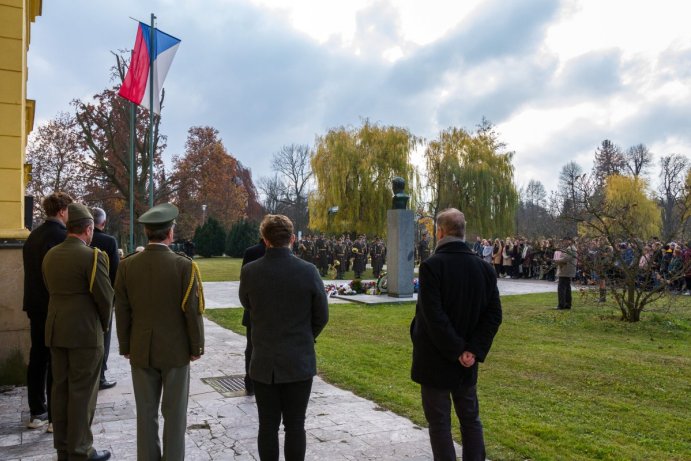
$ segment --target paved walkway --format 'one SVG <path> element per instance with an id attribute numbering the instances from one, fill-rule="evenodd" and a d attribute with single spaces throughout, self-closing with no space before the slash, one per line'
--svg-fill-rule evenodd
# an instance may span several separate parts
<path id="1" fill-rule="evenodd" d="M 239 282 L 204 282 L 204 287 L 206 304 L 208 309 L 221 308 L 235 308 L 242 307 L 238 296 Z M 556 293 L 557 289 L 557 284 L 553 282 L 523 279 L 506 279 L 500 278 L 498 281 L 498 287 L 501 295 L 511 295 L 535 293 L 552 292 Z M 340 298 L 329 298 L 329 303 L 334 304 L 345 303 L 349 302 L 346 295 Z M 339 285 L 349 283 L 349 281 L 344 280 L 324 281 L 325 284 L 334 284 Z M 382 295 L 382 298 L 388 302 L 394 302 L 397 298 L 388 298 Z"/>
<path id="2" fill-rule="evenodd" d="M 316 377 L 307 414 L 307 459 L 323 461 L 354 460 L 428 460 L 432 458 L 426 429 L 417 426 L 410 421 L 353 394 L 326 383 Z M 245 338 L 206 320 L 206 354 L 191 366 L 191 386 L 188 419 L 186 458 L 190 460 L 258 460 L 256 437 L 258 426 L 254 397 L 225 397 L 203 382 L 203 378 L 244 374 Z M 99 393 L 96 414 L 93 424 L 94 446 L 98 449 L 110 449 L 114 460 L 136 460 L 136 424 L 135 407 L 128 361 L 117 354 L 117 343 L 114 339 L 109 360 L 108 378 L 118 382 L 117 386 Z M 57 459 L 52 444 L 52 435 L 40 430 L 29 430 L 24 427 L 28 418 L 26 388 L 20 387 L 0 392 L 0 460 L 26 461 Z M 236 282 L 222 283 L 204 283 L 209 307 L 238 307 Z M 556 283 L 500 280 L 501 294 L 549 291 L 556 291 Z"/>

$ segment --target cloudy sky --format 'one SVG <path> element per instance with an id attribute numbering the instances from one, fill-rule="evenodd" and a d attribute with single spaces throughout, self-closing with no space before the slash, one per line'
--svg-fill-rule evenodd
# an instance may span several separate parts
<path id="1" fill-rule="evenodd" d="M 269 174 L 270 159 L 283 145 L 295 143 L 314 145 L 315 137 L 336 126 L 357 126 L 364 117 L 381 124 L 405 127 L 417 135 L 431 140 L 450 125 L 473 130 L 484 115 L 495 124 L 502 140 L 515 152 L 516 182 L 520 187 L 532 179 L 541 180 L 548 190 L 555 189 L 560 168 L 572 159 L 589 171 L 595 148 L 607 137 L 623 148 L 644 142 L 657 157 L 674 152 L 691 156 L 691 5 L 685 0 L 205 0 L 43 0 L 43 14 L 34 24 L 29 55 L 29 97 L 37 100 L 36 122 L 41 123 L 68 109 L 73 98 L 88 98 L 111 84 L 109 70 L 114 61 L 111 51 L 133 48 L 136 27 L 132 17 L 148 22 L 152 12 L 158 16 L 156 27 L 183 40 L 167 77 L 163 129 L 168 136 L 167 158 L 183 152 L 188 127 L 207 124 L 218 129 L 228 150 L 258 177 Z M 650 177 L 655 181 L 657 163 Z"/>

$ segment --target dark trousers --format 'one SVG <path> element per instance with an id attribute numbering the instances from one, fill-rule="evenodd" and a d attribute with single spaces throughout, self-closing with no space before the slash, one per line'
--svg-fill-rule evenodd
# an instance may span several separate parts
<path id="1" fill-rule="evenodd" d="M 451 434 L 451 400 L 460 423 L 462 439 L 462 459 L 466 461 L 485 460 L 485 449 L 482 426 L 479 415 L 479 404 L 475 385 L 467 387 L 460 385 L 457 389 L 447 390 L 421 385 L 421 393 L 423 410 L 429 425 L 430 440 L 435 461 L 456 461 L 456 455 Z"/>
<path id="2" fill-rule="evenodd" d="M 254 392 L 254 386 L 252 381 L 249 375 L 249 370 L 253 347 L 251 336 L 251 325 L 248 324 L 246 327 L 246 337 L 245 360 L 245 379 L 244 377 L 245 388 L 247 392 L 252 393 Z"/>
<path id="3" fill-rule="evenodd" d="M 282 419 L 283 421 L 285 436 L 284 456 L 286 461 L 301 461 L 305 459 L 306 443 L 306 437 L 304 427 L 306 410 L 308 403 L 312 385 L 312 378 L 305 381 L 275 384 L 267 384 L 254 381 L 257 408 L 259 420 L 258 449 L 261 461 L 278 461 L 279 457 L 278 430 Z"/>
<path id="4" fill-rule="evenodd" d="M 105 376 L 105 372 L 107 369 L 107 360 L 108 360 L 111 341 L 112 325 L 112 314 L 111 317 L 108 329 L 104 334 L 104 354 L 101 368 L 100 381 L 102 382 L 106 381 Z"/>
<path id="5" fill-rule="evenodd" d="M 558 307 L 570 309 L 572 305 L 571 282 L 571 277 L 558 277 Z"/>
<path id="6" fill-rule="evenodd" d="M 31 415 L 40 415 L 48 411 L 49 421 L 52 421 L 51 402 L 51 391 L 53 378 L 51 367 L 51 357 L 50 350 L 45 344 L 45 333 L 46 315 L 42 314 L 34 313 L 29 315 L 31 344 L 27 374 L 27 381 L 28 401 Z"/>

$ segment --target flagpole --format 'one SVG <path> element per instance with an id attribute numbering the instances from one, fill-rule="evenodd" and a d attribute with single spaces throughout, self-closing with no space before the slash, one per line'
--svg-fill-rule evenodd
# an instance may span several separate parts
<path id="1" fill-rule="evenodd" d="M 129 143 L 130 175 L 129 182 L 130 186 L 129 191 L 129 214 L 130 218 L 129 235 L 129 244 L 128 253 L 134 252 L 134 200 L 135 196 L 134 189 L 134 181 L 136 169 L 135 158 L 135 123 L 136 111 L 135 104 L 131 101 L 129 102 L 130 114 L 130 136 Z"/>
<path id="2" fill-rule="evenodd" d="M 155 15 L 151 12 L 150 43 L 149 51 L 150 53 L 149 59 L 150 67 L 149 75 L 150 99 L 149 110 L 150 108 L 150 127 L 149 140 L 150 160 L 149 183 L 149 203 L 150 207 L 154 207 L 154 180 L 153 176 L 154 172 L 154 91 L 157 91 L 154 85 L 154 61 L 156 54 L 157 45 L 155 42 L 155 37 L 156 37 L 154 25 Z"/>

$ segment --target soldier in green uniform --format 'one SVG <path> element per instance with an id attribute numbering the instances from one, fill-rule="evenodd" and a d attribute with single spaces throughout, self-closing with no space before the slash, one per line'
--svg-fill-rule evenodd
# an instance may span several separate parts
<path id="1" fill-rule="evenodd" d="M 306 261 L 315 264 L 314 256 L 315 252 L 314 243 L 312 235 L 308 235 L 304 243 L 305 248 L 304 253 L 304 257 L 302 258 Z"/>
<path id="2" fill-rule="evenodd" d="M 326 276 L 328 272 L 328 264 L 327 243 L 324 234 L 320 234 L 317 238 L 314 245 L 316 252 L 316 259 L 315 263 L 322 277 Z"/>
<path id="3" fill-rule="evenodd" d="M 346 249 L 345 244 L 342 237 L 334 244 L 334 265 L 336 269 L 336 279 L 343 280 L 344 277 L 346 256 L 345 253 Z"/>
<path id="4" fill-rule="evenodd" d="M 103 352 L 103 337 L 111 319 L 113 291 L 108 274 L 108 257 L 104 252 L 88 246 L 91 242 L 94 230 L 94 221 L 89 209 L 82 204 L 72 203 L 68 206 L 67 237 L 65 241 L 49 250 L 42 263 L 43 276 L 50 297 L 45 332 L 45 341 L 51 352 L 53 380 L 51 404 L 54 433 L 54 444 L 59 460 L 108 460 L 111 455 L 108 450 L 98 451 L 93 448 L 93 437 L 91 426 L 95 410 Z"/>
<path id="5" fill-rule="evenodd" d="M 121 354 L 130 361 L 137 412 L 137 459 L 144 460 L 183 460 L 185 455 L 185 433 L 189 391 L 190 361 L 198 360 L 204 351 L 204 333 L 203 320 L 204 300 L 199 269 L 187 255 L 175 253 L 168 247 L 173 241 L 175 219 L 179 212 L 174 205 L 168 203 L 154 206 L 138 219 L 144 226 L 149 243 L 144 250 L 122 260 L 117 273 L 115 289 L 117 331 Z M 164 425 L 162 450 L 158 434 L 158 410 L 162 394 Z"/>
<path id="6" fill-rule="evenodd" d="M 366 240 L 364 235 L 360 235 L 358 239 L 353 243 L 353 247 L 352 252 L 354 257 L 353 266 L 354 275 L 356 279 L 360 279 L 365 271 L 366 270 L 367 252 L 367 247 Z"/>
<path id="7" fill-rule="evenodd" d="M 379 277 L 383 268 L 385 255 L 385 247 L 381 239 L 382 238 L 377 237 L 374 244 L 372 245 L 371 254 L 371 263 L 374 277 L 377 278 Z"/>
<path id="8" fill-rule="evenodd" d="M 350 269 L 350 261 L 352 257 L 352 249 L 353 245 L 351 240 L 350 239 L 349 235 L 346 234 L 344 243 L 345 247 L 345 272 L 348 272 Z"/>

